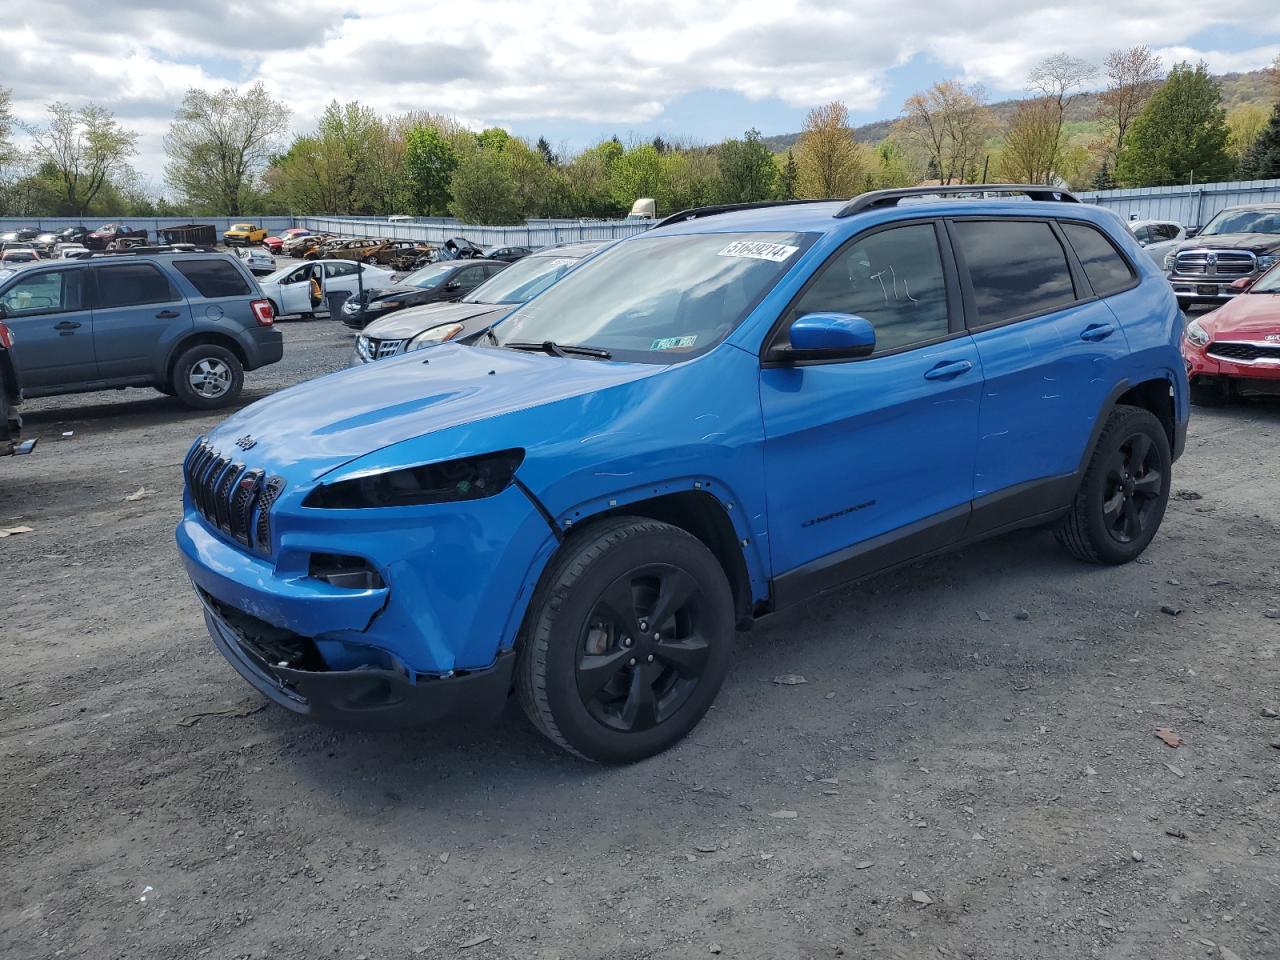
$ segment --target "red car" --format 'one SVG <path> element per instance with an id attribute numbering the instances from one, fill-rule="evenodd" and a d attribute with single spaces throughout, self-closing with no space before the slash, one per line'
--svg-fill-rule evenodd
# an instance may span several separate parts
<path id="1" fill-rule="evenodd" d="M 1280 395 L 1280 268 L 1278 264 L 1255 280 L 1242 278 L 1231 285 L 1240 294 L 1213 311 L 1188 323 L 1183 342 L 1183 353 L 1192 389 L 1192 399 L 1202 403 L 1223 402 L 1234 396 Z"/>
<path id="2" fill-rule="evenodd" d="M 280 254 L 284 243 L 291 238 L 309 235 L 310 231 L 304 228 L 288 228 L 277 235 L 266 237 L 263 241 L 263 245 L 268 248 L 272 254 Z"/>
<path id="3" fill-rule="evenodd" d="M 88 234 L 84 241 L 84 245 L 92 250 L 101 250 L 110 248 L 112 243 L 120 240 L 137 238 L 145 243 L 148 237 L 146 229 L 132 229 L 123 224 L 115 223 L 109 223 Z"/>

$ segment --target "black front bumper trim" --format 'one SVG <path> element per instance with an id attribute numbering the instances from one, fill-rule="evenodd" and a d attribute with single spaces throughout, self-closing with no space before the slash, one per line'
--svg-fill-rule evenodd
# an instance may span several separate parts
<path id="1" fill-rule="evenodd" d="M 209 633 L 221 653 L 252 686 L 281 706 L 330 726 L 370 730 L 391 730 L 418 727 L 445 720 L 492 723 L 500 717 L 511 689 L 515 660 L 514 650 L 499 653 L 491 667 L 441 678 L 421 676 L 411 680 L 408 669 L 397 663 L 394 669 L 372 667 L 338 671 L 293 669 L 269 663 L 248 645 L 212 604 L 202 596 Z"/>

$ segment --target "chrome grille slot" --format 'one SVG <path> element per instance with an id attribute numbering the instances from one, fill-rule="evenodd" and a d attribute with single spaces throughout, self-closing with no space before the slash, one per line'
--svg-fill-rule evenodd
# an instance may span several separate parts
<path id="1" fill-rule="evenodd" d="M 1218 250 L 1201 249 L 1179 252 L 1175 261 L 1175 275 L 1197 276 L 1235 279 L 1252 274 L 1256 268 L 1256 257 L 1252 252 L 1235 250 Z"/>
<path id="2" fill-rule="evenodd" d="M 372 338 L 367 338 L 366 355 L 370 360 L 384 359 L 398 354 L 405 343 L 405 339 L 390 339 L 380 340 Z"/>

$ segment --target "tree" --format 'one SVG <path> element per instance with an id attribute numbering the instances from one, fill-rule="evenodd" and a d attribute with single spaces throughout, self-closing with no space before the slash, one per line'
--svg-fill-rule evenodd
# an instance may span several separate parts
<path id="1" fill-rule="evenodd" d="M 625 151 L 616 139 L 608 139 L 580 153 L 563 166 L 565 207 L 562 211 L 570 216 L 583 217 L 609 217 L 619 215 L 631 207 L 621 207 L 613 201 L 610 188 L 613 166 Z"/>
<path id="2" fill-rule="evenodd" d="M 56 102 L 47 107 L 50 118 L 47 128 L 28 128 L 37 161 L 49 165 L 57 182 L 61 205 L 70 215 L 83 216 L 95 198 L 112 176 L 124 173 L 128 168 L 128 161 L 136 152 L 137 134 L 120 126 L 111 113 L 93 103 L 77 110 L 62 102 Z"/>
<path id="3" fill-rule="evenodd" d="M 1114 161 L 1124 145 L 1130 126 L 1159 84 L 1161 76 L 1161 61 L 1148 47 L 1139 45 L 1128 49 L 1115 50 L 1108 54 L 1102 67 L 1107 79 L 1106 88 L 1097 95 L 1096 119 L 1106 132 L 1103 144 L 1104 164 L 1108 158 Z"/>
<path id="4" fill-rule="evenodd" d="M 799 173 L 793 150 L 788 149 L 785 160 L 781 162 L 778 174 L 778 194 L 780 199 L 787 200 L 797 199 Z"/>
<path id="5" fill-rule="evenodd" d="M 932 178 L 949 185 L 954 179 L 963 182 L 965 170 L 975 166 L 991 125 L 990 112 L 984 105 L 985 93 L 980 86 L 968 86 L 952 81 L 940 81 L 922 93 L 911 95 L 903 105 L 903 117 L 897 125 L 897 132 L 903 141 L 916 147 L 925 156 Z"/>
<path id="6" fill-rule="evenodd" d="M 1094 177 L 1091 184 L 1092 189 L 1096 191 L 1105 191 L 1115 189 L 1115 182 L 1113 177 L 1109 168 L 1108 160 L 1104 157 L 1101 165 Z"/>
<path id="7" fill-rule="evenodd" d="M 417 215 L 444 215 L 451 199 L 450 182 L 459 162 L 452 143 L 438 125 L 415 125 L 405 134 L 405 174 L 411 208 Z"/>
<path id="8" fill-rule="evenodd" d="M 718 165 L 722 197 L 725 202 L 749 202 L 775 198 L 779 173 L 771 153 L 763 142 L 759 131 L 753 128 L 746 132 L 743 139 L 730 138 L 723 142 L 719 149 Z"/>
<path id="9" fill-rule="evenodd" d="M 866 148 L 853 139 L 847 107 L 843 103 L 832 102 L 810 111 L 796 146 L 798 174 L 798 196 L 820 198 L 855 195 L 865 188 L 870 165 L 866 155 Z"/>
<path id="10" fill-rule="evenodd" d="M 478 144 L 461 156 L 451 182 L 452 199 L 449 208 L 453 215 L 467 223 L 486 225 L 504 225 L 524 222 L 524 215 L 516 188 L 502 149 Z"/>
<path id="11" fill-rule="evenodd" d="M 1269 122 L 1254 140 L 1252 144 L 1241 160 L 1239 174 L 1240 179 L 1267 179 L 1280 178 L 1280 101 L 1272 110 Z"/>
<path id="12" fill-rule="evenodd" d="M 544 137 L 540 136 L 536 143 L 536 149 L 542 157 L 547 166 L 557 166 L 558 160 L 549 143 Z"/>
<path id="13" fill-rule="evenodd" d="M 1263 107 L 1255 103 L 1242 103 L 1231 109 L 1226 116 L 1228 131 L 1228 152 L 1241 162 L 1268 123 L 1268 111 Z"/>
<path id="14" fill-rule="evenodd" d="M 1227 151 L 1228 132 L 1219 88 L 1203 62 L 1194 67 L 1184 62 L 1173 67 L 1164 85 L 1150 99 L 1132 125 L 1116 166 L 1117 179 L 1128 186 L 1156 186 L 1187 182 L 1192 178 L 1203 182 L 1226 179 L 1236 166 Z"/>
<path id="15" fill-rule="evenodd" d="M 261 178 L 287 129 L 290 111 L 283 103 L 273 99 L 259 82 L 241 94 L 231 87 L 212 92 L 189 88 L 165 137 L 164 146 L 167 157 L 166 178 L 173 188 L 190 203 L 232 217 L 239 216 L 261 185 Z"/>
<path id="16" fill-rule="evenodd" d="M 1056 103 L 1050 97 L 1039 97 L 1034 99 L 1018 101 L 1005 138 L 1000 167 L 1002 177 L 1011 183 L 1053 184 L 1059 155 L 1060 117 Z"/>

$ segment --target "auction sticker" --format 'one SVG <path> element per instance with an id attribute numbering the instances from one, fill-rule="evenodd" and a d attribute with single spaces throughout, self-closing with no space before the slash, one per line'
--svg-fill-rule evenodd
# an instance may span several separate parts
<path id="1" fill-rule="evenodd" d="M 658 339 L 653 340 L 649 349 L 655 351 L 689 348 L 694 346 L 697 339 L 696 335 Z"/>
<path id="2" fill-rule="evenodd" d="M 717 254 L 723 257 L 737 257 L 758 259 L 776 262 L 785 261 L 799 249 L 797 246 L 760 241 L 735 241 L 728 245 Z"/>

